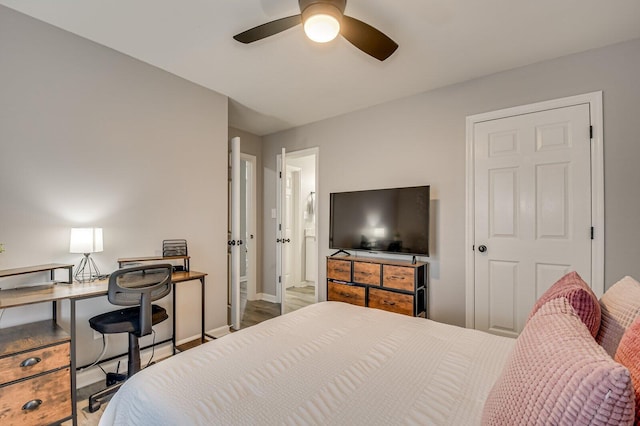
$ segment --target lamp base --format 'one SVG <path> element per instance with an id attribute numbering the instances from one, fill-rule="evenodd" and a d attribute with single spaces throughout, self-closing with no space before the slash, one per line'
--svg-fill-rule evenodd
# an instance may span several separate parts
<path id="1" fill-rule="evenodd" d="M 85 253 L 78 266 L 74 275 L 74 279 L 78 282 L 82 283 L 95 281 L 101 275 L 94 261 L 90 256 L 90 253 Z"/>

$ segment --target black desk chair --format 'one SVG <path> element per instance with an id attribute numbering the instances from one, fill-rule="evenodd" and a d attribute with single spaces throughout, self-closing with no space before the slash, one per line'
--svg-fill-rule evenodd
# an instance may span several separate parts
<path id="1" fill-rule="evenodd" d="M 172 266 L 167 263 L 157 265 L 147 265 L 121 269 L 112 273 L 109 278 L 108 297 L 109 302 L 115 305 L 125 306 L 138 305 L 133 307 L 110 312 L 93 317 L 89 321 L 91 328 L 103 334 L 122 333 L 127 332 L 129 336 L 127 378 L 138 372 L 141 368 L 139 338 L 152 333 L 152 326 L 169 318 L 166 309 L 150 303 L 164 297 L 171 291 L 171 282 Z M 119 388 L 124 381 L 120 381 L 89 397 L 89 412 L 96 412 L 100 407 L 102 402 L 111 397 Z"/>

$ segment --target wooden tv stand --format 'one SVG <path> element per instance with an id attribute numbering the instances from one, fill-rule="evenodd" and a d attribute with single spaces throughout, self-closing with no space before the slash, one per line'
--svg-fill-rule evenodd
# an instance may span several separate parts
<path id="1" fill-rule="evenodd" d="M 413 263 L 409 261 L 400 261 L 377 258 L 342 256 L 328 256 L 327 261 L 327 300 L 344 302 L 362 306 L 380 309 L 412 316 L 427 317 L 428 263 L 422 262 Z"/>

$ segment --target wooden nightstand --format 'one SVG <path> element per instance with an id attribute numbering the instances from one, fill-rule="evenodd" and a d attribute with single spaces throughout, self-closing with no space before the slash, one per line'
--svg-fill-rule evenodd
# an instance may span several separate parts
<path id="1" fill-rule="evenodd" d="M 43 425 L 61 422 L 72 418 L 70 360 L 70 336 L 51 319 L 7 328 L 0 329 L 0 425 Z"/>

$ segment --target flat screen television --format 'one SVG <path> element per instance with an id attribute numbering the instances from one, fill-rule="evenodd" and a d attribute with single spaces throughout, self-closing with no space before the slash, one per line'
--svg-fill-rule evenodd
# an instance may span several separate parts
<path id="1" fill-rule="evenodd" d="M 330 193 L 330 225 L 329 244 L 331 249 L 348 250 L 362 250 L 424 256 L 429 256 L 429 218 L 430 186 L 417 186 L 413 187 Z"/>

